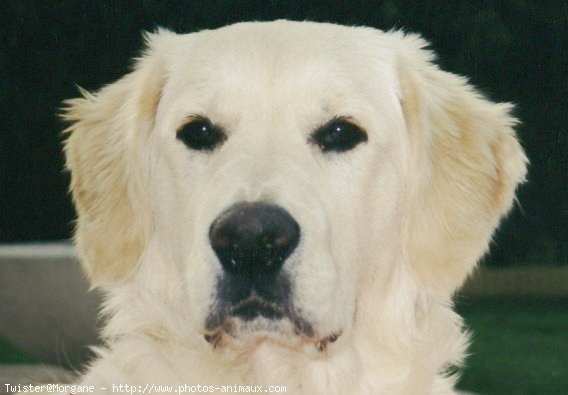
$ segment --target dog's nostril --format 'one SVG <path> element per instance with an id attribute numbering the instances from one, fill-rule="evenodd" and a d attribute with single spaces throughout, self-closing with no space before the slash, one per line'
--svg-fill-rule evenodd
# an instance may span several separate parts
<path id="1" fill-rule="evenodd" d="M 225 271 L 232 274 L 250 277 L 277 272 L 298 244 L 300 236 L 300 226 L 288 212 L 277 206 L 264 203 L 240 203 L 233 206 L 224 212 L 212 223 L 209 233 L 210 242 Z"/>

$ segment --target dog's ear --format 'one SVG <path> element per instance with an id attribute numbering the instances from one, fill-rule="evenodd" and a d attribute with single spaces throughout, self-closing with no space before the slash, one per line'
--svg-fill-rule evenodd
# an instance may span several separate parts
<path id="1" fill-rule="evenodd" d="M 151 228 L 151 221 L 145 186 L 149 163 L 145 160 L 144 141 L 150 133 L 166 76 L 165 66 L 159 50 L 173 33 L 160 29 L 157 33 L 147 35 L 147 50 L 137 62 L 133 71 L 118 81 L 93 94 L 82 91 L 83 97 L 66 101 L 62 117 L 71 124 L 66 131 L 65 151 L 68 168 L 71 172 L 71 190 L 78 216 L 75 235 L 75 240 L 79 255 L 93 286 L 113 284 L 124 279 L 136 268 Z"/>
<path id="2" fill-rule="evenodd" d="M 464 78 L 440 70 L 433 63 L 433 54 L 425 49 L 427 42 L 416 36 L 399 34 L 398 67 L 403 111 L 410 141 L 413 162 L 409 168 L 410 194 L 408 216 L 405 221 L 406 252 L 419 280 L 434 292 L 452 293 L 459 287 L 487 249 L 494 231 L 503 215 L 511 209 L 517 185 L 525 179 L 527 159 L 512 129 L 518 122 L 510 113 L 512 105 L 490 102 L 474 90 Z"/>

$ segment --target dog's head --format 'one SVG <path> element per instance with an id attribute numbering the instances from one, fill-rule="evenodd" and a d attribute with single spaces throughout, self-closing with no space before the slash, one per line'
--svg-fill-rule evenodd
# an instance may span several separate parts
<path id="1" fill-rule="evenodd" d="M 290 344 L 311 342 L 322 348 L 362 320 L 379 313 L 381 303 L 411 285 L 432 294 L 450 295 L 463 281 L 485 250 L 500 217 L 510 209 L 516 186 L 524 178 L 526 159 L 515 137 L 509 105 L 491 103 L 475 92 L 463 78 L 438 70 L 424 41 L 414 35 L 324 24 L 279 21 L 270 23 L 246 23 L 184 36 L 161 30 L 148 36 L 148 48 L 130 75 L 94 94 L 70 101 L 65 117 L 72 122 L 65 148 L 78 215 L 76 241 L 83 263 L 93 283 L 111 289 L 136 289 L 141 308 L 146 297 L 161 300 L 161 308 L 176 311 L 169 315 L 190 326 L 216 346 L 269 339 Z M 412 300 L 396 304 L 412 310 Z"/>

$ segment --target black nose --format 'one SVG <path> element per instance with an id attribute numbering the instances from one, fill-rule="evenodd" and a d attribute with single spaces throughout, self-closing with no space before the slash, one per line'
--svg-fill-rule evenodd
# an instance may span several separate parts
<path id="1" fill-rule="evenodd" d="M 209 237 L 211 245 L 226 272 L 237 275 L 253 278 L 260 275 L 276 273 L 297 246 L 300 236 L 300 226 L 288 212 L 277 206 L 264 203 L 238 203 L 219 215 L 213 222 L 209 231 Z"/>

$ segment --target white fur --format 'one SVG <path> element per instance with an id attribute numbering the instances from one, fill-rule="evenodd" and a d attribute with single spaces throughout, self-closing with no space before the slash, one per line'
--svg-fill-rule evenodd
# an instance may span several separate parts
<path id="1" fill-rule="evenodd" d="M 91 282 L 106 293 L 104 312 L 109 321 L 102 335 L 106 343 L 80 382 L 110 388 L 115 384 L 285 385 L 289 394 L 452 394 L 455 377 L 449 373 L 461 363 L 467 343 L 460 318 L 452 310 L 451 297 L 484 252 L 501 216 L 510 209 L 516 185 L 524 179 L 526 158 L 515 137 L 509 105 L 492 103 L 475 92 L 465 79 L 437 69 L 423 39 L 402 33 L 318 23 L 279 21 L 267 23 L 246 23 L 180 36 L 164 30 L 148 35 L 148 48 L 131 74 L 99 91 L 69 102 L 66 117 L 71 123 L 66 149 L 78 219 L 76 242 Z M 203 339 L 204 323 L 221 268 L 206 238 L 210 223 L 221 212 L 235 202 L 260 200 L 275 203 L 289 211 L 302 227 L 301 243 L 283 267 L 293 281 L 293 304 L 314 327 L 317 338 L 341 331 L 338 341 L 318 352 L 312 339 L 301 339 L 292 332 L 249 334 L 215 349 Z M 324 153 L 308 142 L 311 131 L 335 116 L 350 116 L 368 132 L 368 141 L 343 154 Z M 189 115 L 202 114 L 226 129 L 228 137 L 222 146 L 209 154 L 190 150 L 176 139 L 176 131 Z"/>

